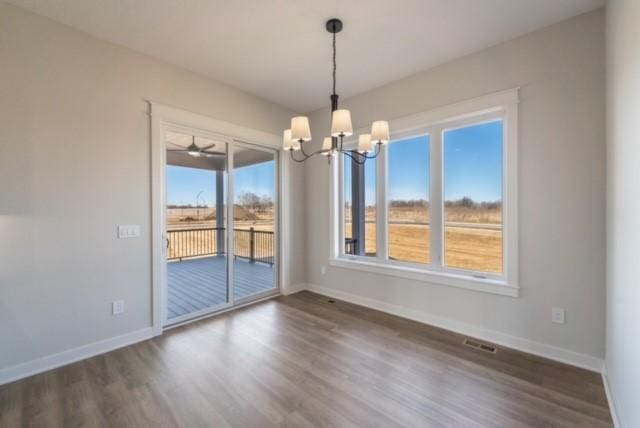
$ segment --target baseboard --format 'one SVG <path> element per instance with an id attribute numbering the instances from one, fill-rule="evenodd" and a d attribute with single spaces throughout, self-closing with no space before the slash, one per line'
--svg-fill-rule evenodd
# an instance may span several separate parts
<path id="1" fill-rule="evenodd" d="M 308 285 L 305 283 L 300 283 L 296 284 L 293 284 L 288 287 L 285 288 L 287 289 L 283 289 L 281 294 L 286 296 L 289 295 L 308 289 Z"/>
<path id="2" fill-rule="evenodd" d="M 36 359 L 0 370 L 0 385 L 8 383 L 88 358 L 148 339 L 154 336 L 152 327 L 142 329 L 89 344 Z"/>
<path id="3" fill-rule="evenodd" d="M 606 371 L 606 366 L 602 373 L 602 378 L 607 399 L 614 426 L 615 428 L 619 428 L 622 426 L 619 421 L 613 396 L 610 388 L 608 379 Z"/>
<path id="4" fill-rule="evenodd" d="M 401 317 L 438 327 L 472 337 L 484 340 L 507 347 L 582 368 L 601 373 L 603 369 L 603 361 L 598 358 L 557 347 L 517 337 L 465 323 L 428 314 L 424 312 L 411 309 L 401 306 L 313 284 L 308 284 L 307 289 L 313 292 L 392 314 Z"/>

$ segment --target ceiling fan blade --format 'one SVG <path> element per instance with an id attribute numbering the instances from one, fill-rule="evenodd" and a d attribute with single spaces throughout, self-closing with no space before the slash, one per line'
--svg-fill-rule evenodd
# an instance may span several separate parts
<path id="1" fill-rule="evenodd" d="M 201 151 L 201 153 L 202 153 L 209 157 L 218 156 L 226 156 L 226 153 L 222 152 L 215 152 L 205 151 Z"/>
<path id="2" fill-rule="evenodd" d="M 168 152 L 185 152 L 188 150 L 184 149 L 167 149 Z"/>
<path id="3" fill-rule="evenodd" d="M 168 144 L 176 147 L 183 148 L 185 147 L 181 145 L 170 141 L 166 141 L 166 144 Z"/>
<path id="4" fill-rule="evenodd" d="M 215 146 L 217 144 L 211 144 L 211 145 L 200 147 L 201 152 L 202 151 L 206 150 Z"/>

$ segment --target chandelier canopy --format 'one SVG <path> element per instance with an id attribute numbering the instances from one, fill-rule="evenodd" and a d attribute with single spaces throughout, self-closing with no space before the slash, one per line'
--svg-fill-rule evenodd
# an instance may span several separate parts
<path id="1" fill-rule="evenodd" d="M 387 121 L 380 120 L 373 122 L 370 134 L 359 134 L 357 149 L 353 150 L 343 148 L 343 138 L 353 135 L 353 130 L 350 111 L 346 109 L 338 109 L 338 102 L 339 97 L 336 91 L 336 34 L 342 30 L 343 22 L 335 18 L 327 21 L 326 26 L 327 31 L 332 34 L 333 64 L 332 76 L 333 90 L 330 96 L 331 104 L 331 123 L 330 136 L 324 137 L 321 149 L 308 153 L 305 148 L 312 139 L 308 116 L 299 116 L 291 118 L 291 127 L 283 132 L 284 149 L 289 151 L 291 158 L 297 162 L 303 162 L 316 155 L 325 155 L 329 161 L 337 154 L 343 153 L 359 164 L 365 163 L 367 159 L 373 159 L 379 155 L 382 145 L 389 142 L 389 126 Z M 293 153 L 300 152 L 300 157 Z"/>

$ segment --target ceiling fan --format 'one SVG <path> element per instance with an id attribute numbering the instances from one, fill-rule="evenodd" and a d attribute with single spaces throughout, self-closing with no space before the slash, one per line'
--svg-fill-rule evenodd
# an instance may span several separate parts
<path id="1" fill-rule="evenodd" d="M 195 157 L 205 156 L 206 157 L 221 156 L 225 156 L 226 153 L 218 151 L 210 151 L 209 149 L 213 148 L 216 144 L 212 144 L 205 146 L 199 147 L 195 142 L 195 136 L 192 136 L 192 141 L 190 145 L 186 147 L 183 147 L 177 144 L 168 141 L 168 144 L 181 148 L 177 149 L 167 149 L 168 152 L 185 152 L 189 155 Z"/>

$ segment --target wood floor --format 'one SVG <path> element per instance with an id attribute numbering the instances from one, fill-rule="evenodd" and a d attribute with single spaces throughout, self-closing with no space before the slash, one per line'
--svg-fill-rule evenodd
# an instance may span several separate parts
<path id="1" fill-rule="evenodd" d="M 567 426 L 580 427 L 612 426 L 600 375 L 500 347 L 495 355 L 462 346 L 462 336 L 350 304 L 305 292 L 286 297 L 281 297 L 166 332 L 163 336 L 33 377 L 0 387 L 0 427 L 27 426 L 74 426 L 297 427 L 333 426 L 346 427 L 481 427 Z"/>

